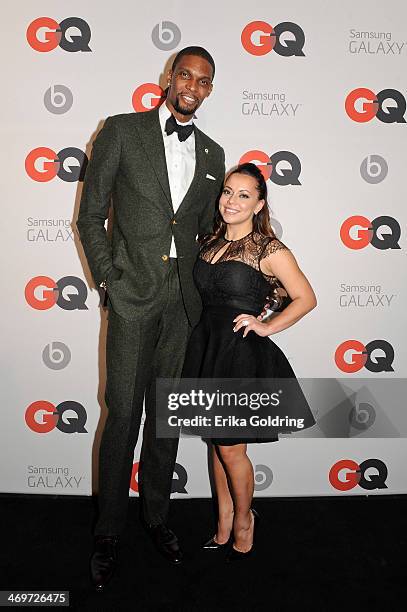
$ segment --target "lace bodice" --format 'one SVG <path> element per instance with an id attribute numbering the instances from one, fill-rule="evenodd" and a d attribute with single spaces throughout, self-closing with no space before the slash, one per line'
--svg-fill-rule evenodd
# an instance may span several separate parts
<path id="1" fill-rule="evenodd" d="M 223 236 L 218 238 L 210 237 L 203 242 L 194 271 L 194 279 L 200 293 L 204 305 L 227 305 L 237 308 L 259 312 L 263 309 L 264 305 L 268 300 L 271 310 L 281 310 L 290 300 L 281 282 L 274 275 L 267 275 L 260 269 L 260 263 L 262 259 L 275 252 L 282 249 L 289 248 L 276 238 L 267 237 L 253 232 L 237 241 L 229 241 Z"/>

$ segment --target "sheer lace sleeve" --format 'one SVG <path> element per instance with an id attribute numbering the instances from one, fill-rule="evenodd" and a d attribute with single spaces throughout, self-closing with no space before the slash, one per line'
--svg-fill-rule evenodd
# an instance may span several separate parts
<path id="1" fill-rule="evenodd" d="M 264 245 L 262 252 L 260 256 L 260 260 L 280 250 L 289 250 L 289 248 L 282 242 L 276 238 L 269 238 Z"/>
<path id="2" fill-rule="evenodd" d="M 292 301 L 280 280 L 275 275 L 268 275 L 261 271 L 264 278 L 269 281 L 270 287 L 269 297 L 270 301 L 270 309 L 273 311 L 281 311 Z M 259 258 L 259 268 L 261 260 L 281 250 L 290 250 L 285 244 L 276 238 L 270 238 L 264 245 Z"/>

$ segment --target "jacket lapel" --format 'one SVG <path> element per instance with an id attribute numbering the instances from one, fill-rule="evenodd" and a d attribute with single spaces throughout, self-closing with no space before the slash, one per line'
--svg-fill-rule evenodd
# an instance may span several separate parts
<path id="1" fill-rule="evenodd" d="M 171 212 L 174 214 L 167 170 L 164 145 L 158 113 L 158 106 L 154 109 L 143 113 L 143 129 L 138 128 L 139 135 L 150 162 L 153 167 L 166 199 Z M 193 201 L 200 196 L 205 187 L 205 183 L 207 170 L 207 162 L 209 151 L 205 146 L 205 142 L 202 134 L 198 128 L 194 124 L 195 143 L 195 172 L 189 188 L 177 210 L 177 215 Z"/>
<path id="2" fill-rule="evenodd" d="M 188 190 L 179 206 L 176 214 L 178 215 L 185 208 L 196 199 L 198 199 L 204 188 L 205 181 L 207 170 L 207 159 L 209 151 L 205 146 L 204 140 L 199 129 L 194 124 L 195 144 L 195 170 L 194 175 Z"/>
<path id="3" fill-rule="evenodd" d="M 166 163 L 165 152 L 158 112 L 158 106 L 154 110 L 143 112 L 143 129 L 138 128 L 139 135 L 154 171 L 161 186 L 166 199 L 173 215 L 173 208 L 170 189 Z"/>

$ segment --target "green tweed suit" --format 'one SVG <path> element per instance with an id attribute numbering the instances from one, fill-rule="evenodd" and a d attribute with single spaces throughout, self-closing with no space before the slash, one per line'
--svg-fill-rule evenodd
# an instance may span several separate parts
<path id="1" fill-rule="evenodd" d="M 106 279 L 109 313 L 106 354 L 107 364 L 106 402 L 109 412 L 101 442 L 99 472 L 99 516 L 95 534 L 113 535 L 121 532 L 125 523 L 134 450 L 137 441 L 145 396 L 146 418 L 138 479 L 142 496 L 145 519 L 150 524 L 166 523 L 178 439 L 160 439 L 155 437 L 155 377 L 178 377 L 181 372 L 189 333 L 200 317 L 201 301 L 193 282 L 192 271 L 198 251 L 197 235 L 211 232 L 215 207 L 224 179 L 225 158 L 223 149 L 194 125 L 196 166 L 191 185 L 175 214 L 172 205 L 161 127 L 157 108 L 149 112 L 124 114 L 109 117 L 94 143 L 92 155 L 87 168 L 77 225 L 92 275 L 97 285 Z M 114 210 L 112 241 L 107 238 L 105 224 L 111 202 Z M 176 241 L 177 261 L 169 258 L 171 237 Z"/>

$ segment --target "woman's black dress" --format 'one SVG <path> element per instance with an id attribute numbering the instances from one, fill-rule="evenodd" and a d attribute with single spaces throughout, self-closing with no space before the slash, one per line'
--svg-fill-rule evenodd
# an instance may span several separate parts
<path id="1" fill-rule="evenodd" d="M 243 339 L 244 328 L 237 332 L 233 331 L 235 317 L 243 313 L 258 316 L 268 301 L 271 305 L 272 310 L 280 310 L 291 300 L 276 277 L 265 275 L 260 268 L 261 259 L 287 246 L 275 238 L 265 237 L 253 232 L 243 238 L 235 241 L 229 241 L 223 237 L 217 238 L 211 237 L 204 242 L 194 267 L 193 275 L 203 303 L 203 309 L 200 321 L 191 333 L 181 378 L 213 378 L 254 379 L 291 378 L 296 386 L 296 404 L 291 413 L 304 418 L 304 428 L 312 426 L 315 421 L 289 362 L 278 346 L 268 337 L 261 337 L 252 331 Z M 270 442 L 278 440 L 278 432 L 271 428 L 269 437 L 255 438 L 240 439 L 234 438 L 211 438 L 215 444 L 230 445 L 246 442 Z M 216 260 L 216 254 L 224 248 L 221 256 Z M 215 257 L 216 263 L 211 263 Z"/>

